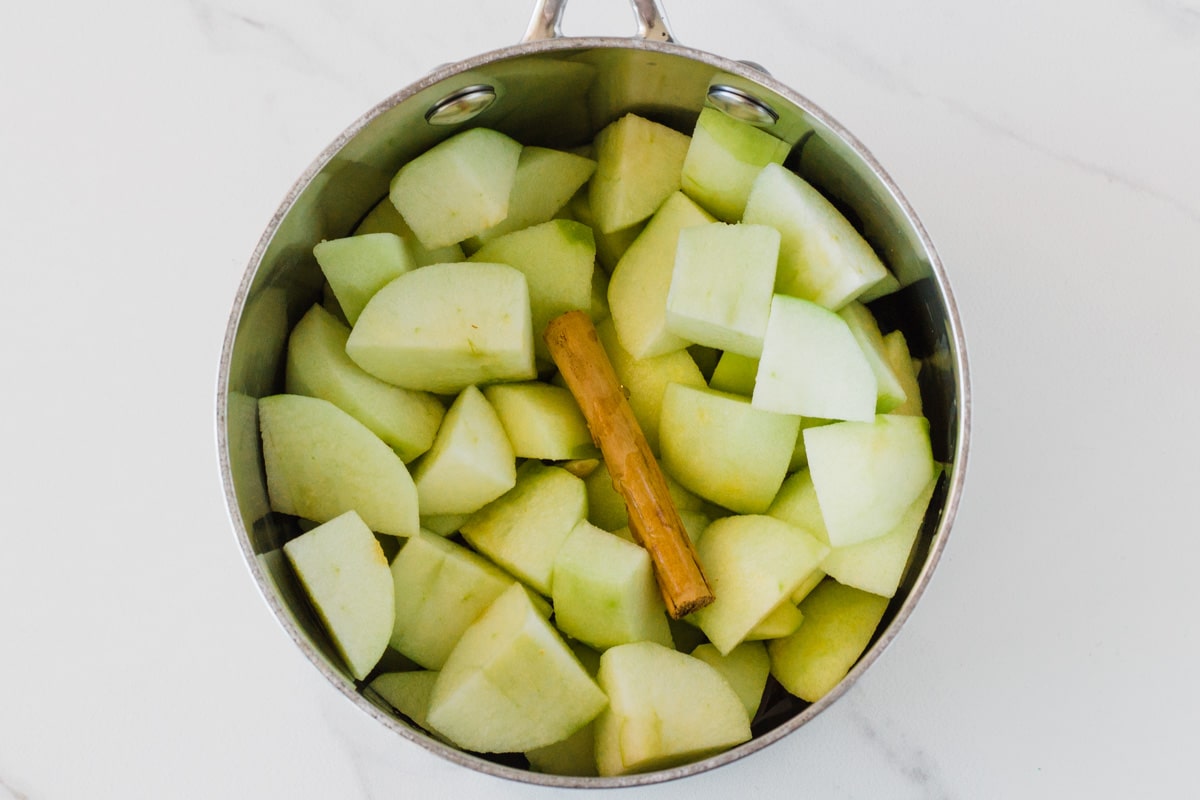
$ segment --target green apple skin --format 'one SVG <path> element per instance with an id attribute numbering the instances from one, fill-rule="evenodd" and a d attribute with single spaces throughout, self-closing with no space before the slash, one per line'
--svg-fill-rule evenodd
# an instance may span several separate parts
<path id="1" fill-rule="evenodd" d="M 740 513 L 762 513 L 768 508 L 784 478 L 799 428 L 800 417 L 756 409 L 745 397 L 671 383 L 664 394 L 660 423 L 660 442 L 663 468 L 689 490 L 721 506 Z"/>
<path id="2" fill-rule="evenodd" d="M 463 633 L 497 598 L 516 581 L 513 577 L 469 549 L 427 531 L 422 531 L 409 540 L 393 560 L 390 568 L 394 587 L 394 621 L 390 639 L 390 646 L 426 669 L 439 670 Z"/>
<path id="3" fill-rule="evenodd" d="M 667 327 L 673 334 L 692 342 L 754 358 L 760 357 L 772 300 L 780 238 L 777 230 L 763 225 L 729 224 L 719 222 L 682 230 L 679 235 L 670 287 L 667 298 Z"/>
<path id="4" fill-rule="evenodd" d="M 888 605 L 888 599 L 851 587 L 846 587 L 828 578 L 809 594 L 799 606 L 805 620 L 793 636 L 770 641 L 767 645 L 771 663 L 771 673 L 789 693 L 809 702 L 815 702 L 832 690 L 848 673 L 867 647 Z"/>
<path id="5" fill-rule="evenodd" d="M 671 333 L 667 326 L 667 298 L 669 293 L 680 231 L 687 228 L 710 223 L 715 219 L 679 191 L 668 196 L 621 258 L 611 275 L 608 298 L 611 315 L 621 346 L 636 359 L 645 359 L 685 348 L 690 342 Z"/>
<path id="6" fill-rule="evenodd" d="M 384 197 L 363 219 L 353 232 L 355 236 L 374 233 L 393 233 L 405 241 L 416 266 L 426 266 L 431 264 L 457 262 L 465 259 L 465 255 L 460 245 L 456 243 L 443 247 L 431 249 L 424 247 L 392 203 L 389 197 Z"/>
<path id="7" fill-rule="evenodd" d="M 597 166 L 589 185 L 589 201 L 595 224 L 599 232 L 608 233 L 632 226 L 650 217 L 668 196 L 680 189 L 682 168 L 691 137 L 633 114 L 628 114 L 600 130 L 594 139 Z"/>
<path id="8" fill-rule="evenodd" d="M 344 350 L 351 331 L 320 305 L 314 305 L 293 328 L 288 344 L 285 385 L 285 392 L 326 399 L 361 422 L 396 451 L 403 461 L 409 463 L 431 447 L 445 413 L 442 403 L 432 394 L 405 389 L 388 384 L 363 370 L 349 358 Z"/>
<path id="9" fill-rule="evenodd" d="M 269 498 L 273 510 L 323 523 L 354 509 L 372 531 L 403 537 L 414 535 L 419 528 L 417 491 L 404 462 L 390 447 L 361 423 L 328 401 L 297 395 L 282 394 L 259 399 L 259 414 Z"/>
<path id="10" fill-rule="evenodd" d="M 612 776 L 666 768 L 716 754 L 750 739 L 749 717 L 741 700 L 725 678 L 707 662 L 652 642 L 640 642 L 613 647 L 603 653 L 597 679 L 610 702 L 596 720 L 596 756 L 599 775 Z"/>
<path id="11" fill-rule="evenodd" d="M 607 704 L 606 697 L 556 631 L 532 603 L 525 589 L 514 583 L 463 634 L 445 662 L 433 690 L 427 720 L 430 725 L 464 749 L 479 752 L 521 752 L 543 747 L 567 738 L 594 719 Z"/>
<path id="12" fill-rule="evenodd" d="M 347 340 L 347 353 L 362 369 L 386 382 L 407 388 L 442 394 L 456 394 L 469 385 L 508 380 L 526 380 L 536 377 L 528 287 L 524 274 L 505 264 L 461 262 L 426 266 L 401 276 L 380 290 L 367 305 Z"/>
<path id="13" fill-rule="evenodd" d="M 447 412 L 430 450 L 415 465 L 412 474 L 419 498 L 421 513 L 427 515 L 456 515 L 473 513 L 512 488 L 516 480 L 516 456 L 498 414 L 478 388 L 470 386 L 461 392 Z"/>
<path id="14" fill-rule="evenodd" d="M 353 325 L 368 301 L 378 290 L 395 278 L 413 269 L 416 265 L 405 241 L 394 233 L 376 233 L 319 242 L 312 251 L 348 323 Z"/>
<path id="15" fill-rule="evenodd" d="M 482 128 L 474 128 L 455 135 L 421 154 L 401 167 L 391 182 L 389 193 L 392 202 L 423 245 L 429 249 L 452 245 L 483 232 L 505 219 L 522 148 L 518 142 L 499 132 Z"/>
<path id="16" fill-rule="evenodd" d="M 283 550 L 338 651 L 346 662 L 354 678 L 361 680 L 372 670 L 385 651 L 393 620 L 392 596 L 393 590 L 392 578 L 382 549 L 372 532 L 356 513 L 349 511 L 285 543 Z"/>
<path id="17" fill-rule="evenodd" d="M 770 163 L 782 164 L 790 151 L 790 145 L 744 121 L 735 119 L 714 108 L 705 107 L 700 112 L 682 169 L 681 184 L 683 191 L 719 219 L 729 222 L 737 222 L 742 218 L 753 182 L 763 167 Z"/>
<path id="18" fill-rule="evenodd" d="M 760 171 L 751 190 L 742 222 L 774 227 L 782 234 L 780 259 L 776 276 L 776 292 L 805 299 L 836 311 L 885 277 L 889 273 L 871 247 L 836 208 L 813 187 L 797 175 L 778 164 L 769 164 Z"/>
<path id="19" fill-rule="evenodd" d="M 886 534 L 894 528 L 909 507 L 933 478 L 936 469 L 931 450 L 928 421 L 923 417 L 896 415 L 880 415 L 872 422 L 844 422 L 808 429 L 804 433 L 810 472 L 830 545 L 840 547 L 870 540 Z"/>

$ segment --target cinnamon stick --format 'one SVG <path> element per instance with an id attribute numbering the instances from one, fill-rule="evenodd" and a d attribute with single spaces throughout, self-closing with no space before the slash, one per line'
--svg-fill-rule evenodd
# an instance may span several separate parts
<path id="1" fill-rule="evenodd" d="M 665 481 L 587 313 L 578 310 L 565 313 L 550 322 L 544 334 L 550 354 L 580 408 L 609 469 L 615 489 L 625 498 L 633 537 L 649 552 L 668 613 L 676 620 L 712 602 L 714 598 Z"/>

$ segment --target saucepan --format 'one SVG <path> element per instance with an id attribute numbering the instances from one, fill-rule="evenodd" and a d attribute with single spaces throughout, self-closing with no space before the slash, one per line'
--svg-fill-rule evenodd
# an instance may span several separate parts
<path id="1" fill-rule="evenodd" d="M 860 142 L 812 102 L 753 63 L 725 58 L 675 43 L 658 0 L 631 0 L 639 31 L 631 37 L 564 37 L 559 26 L 567 0 L 539 0 L 522 42 L 441 67 L 372 107 L 321 153 L 288 192 L 254 250 L 234 301 L 220 360 L 216 409 L 219 464 L 233 529 L 252 576 L 273 613 L 298 648 L 337 689 L 364 712 L 403 738 L 462 766 L 496 776 L 549 786 L 612 787 L 654 783 L 706 771 L 752 754 L 797 730 L 838 700 L 886 649 L 920 600 L 946 544 L 964 483 L 970 414 L 968 371 L 961 324 L 943 266 L 925 229 L 895 183 Z M 296 520 L 269 510 L 255 399 L 282 391 L 285 348 L 290 327 L 322 294 L 322 275 L 312 253 L 315 243 L 348 235 L 367 211 L 388 193 L 389 182 L 403 163 L 455 133 L 475 125 L 497 129 L 525 144 L 566 148 L 588 143 L 600 128 L 630 111 L 689 133 L 706 105 L 763 128 L 792 146 L 786 165 L 816 187 L 852 221 L 895 276 L 902 288 L 871 305 L 882 326 L 903 330 L 913 355 L 921 361 L 920 389 L 941 476 L 903 580 L 868 648 L 845 679 L 815 704 L 770 689 L 752 727 L 754 738 L 739 747 L 688 765 L 615 778 L 579 778 L 541 774 L 508 757 L 491 758 L 456 750 L 412 725 L 347 673 L 282 555 L 281 546 L 300 532 Z"/>

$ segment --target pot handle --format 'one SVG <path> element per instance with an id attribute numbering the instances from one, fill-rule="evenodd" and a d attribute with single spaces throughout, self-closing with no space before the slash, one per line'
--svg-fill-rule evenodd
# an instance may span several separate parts
<path id="1" fill-rule="evenodd" d="M 537 0 L 531 20 L 522 42 L 529 42 L 563 37 L 561 26 L 561 19 L 568 0 Z M 674 42 L 668 26 L 665 12 L 659 0 L 629 0 L 640 28 L 637 35 L 643 39 L 664 42 Z"/>

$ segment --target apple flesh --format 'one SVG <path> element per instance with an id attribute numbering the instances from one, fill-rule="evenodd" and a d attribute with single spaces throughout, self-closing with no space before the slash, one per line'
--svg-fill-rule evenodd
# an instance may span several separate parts
<path id="1" fill-rule="evenodd" d="M 584 520 L 577 524 L 558 551 L 553 568 L 552 595 L 556 624 L 564 634 L 601 650 L 617 645 L 639 641 L 653 641 L 668 647 L 673 646 L 664 605 L 648 552 L 643 548 L 596 527 Z"/>
<path id="2" fill-rule="evenodd" d="M 455 244 L 481 233 L 503 221 L 508 215 L 509 198 L 515 178 L 522 147 L 518 142 L 494 130 L 474 128 L 455 135 L 421 154 L 404 165 L 391 181 L 389 195 L 393 204 L 425 248 L 437 248 Z"/>
<path id="3" fill-rule="evenodd" d="M 599 775 L 614 776 L 666 768 L 716 754 L 751 738 L 749 717 L 739 696 L 715 668 L 699 659 L 652 642 L 640 642 L 612 647 L 602 655 L 597 680 L 610 701 L 596 721 L 596 756 Z"/>
<path id="4" fill-rule="evenodd" d="M 837 209 L 813 187 L 797 175 L 778 164 L 768 164 L 757 176 L 750 192 L 742 222 L 775 227 L 781 234 L 781 250 L 775 285 L 777 292 L 805 299 L 835 311 L 887 276 L 888 272 L 870 246 Z"/>
<path id="5" fill-rule="evenodd" d="M 383 550 L 370 529 L 356 513 L 349 511 L 285 543 L 283 550 L 330 637 L 355 679 L 363 680 L 379 661 L 387 647 L 393 621 L 392 578 Z"/>
<path id="6" fill-rule="evenodd" d="M 283 394 L 259 399 L 259 416 L 269 497 L 273 510 L 321 523 L 332 519 L 354 509 L 371 530 L 406 538 L 419 530 L 417 490 L 406 467 L 398 455 L 364 425 L 328 401 L 297 395 Z"/>
<path id="7" fill-rule="evenodd" d="M 378 290 L 395 278 L 411 270 L 416 266 L 405 241 L 394 233 L 375 233 L 319 242 L 313 249 L 313 253 L 347 321 L 353 325 L 368 301 Z"/>
<path id="8" fill-rule="evenodd" d="M 418 495 L 421 513 L 425 515 L 471 514 L 515 486 L 516 476 L 515 454 L 498 414 L 478 388 L 470 386 L 461 392 L 447 412 L 430 450 L 414 465 L 413 478 Z"/>
<path id="9" fill-rule="evenodd" d="M 805 621 L 792 636 L 771 641 L 768 645 L 772 674 L 788 692 L 806 701 L 815 702 L 832 690 L 848 673 L 867 647 L 888 605 L 888 599 L 851 587 L 846 587 L 828 578 L 809 594 L 799 607 Z"/>
<path id="10" fill-rule="evenodd" d="M 560 467 L 543 465 L 536 461 L 528 461 L 519 470 L 514 488 L 474 514 L 461 527 L 462 534 L 474 548 L 544 595 L 550 596 L 554 563 L 560 548 L 575 527 L 586 515 L 587 494 L 583 481 Z"/>
<path id="11" fill-rule="evenodd" d="M 667 302 L 667 326 L 670 332 L 688 341 L 754 358 L 761 354 L 773 292 L 780 237 L 776 230 L 766 226 L 713 223 L 680 231 Z"/>
<path id="12" fill-rule="evenodd" d="M 461 262 L 426 266 L 400 276 L 378 292 L 367 305 L 351 333 L 346 346 L 348 355 L 364 370 L 393 385 L 441 394 L 455 394 L 470 385 L 495 381 L 533 379 L 535 375 L 529 296 L 525 275 L 505 264 Z"/>
<path id="13" fill-rule="evenodd" d="M 818 568 L 829 548 L 806 532 L 772 517 L 761 515 L 745 515 L 720 518 L 710 524 L 696 547 L 698 556 L 716 598 L 711 604 L 694 612 L 691 616 L 721 653 L 726 654 L 743 641 L 753 628 L 790 598 L 791 594 Z"/>
<path id="14" fill-rule="evenodd" d="M 634 358 L 643 359 L 682 349 L 690 343 L 671 333 L 667 326 L 667 299 L 670 289 L 680 231 L 687 228 L 710 223 L 715 219 L 679 191 L 668 196 L 646 226 L 625 252 L 611 275 L 608 298 L 611 315 L 621 346 Z"/>
<path id="15" fill-rule="evenodd" d="M 714 108 L 706 107 L 699 113 L 682 169 L 681 184 L 683 191 L 718 218 L 727 222 L 736 222 L 742 218 L 753 182 L 766 164 L 782 164 L 791 149 L 787 143 L 748 123 L 734 118 Z"/>
<path id="16" fill-rule="evenodd" d="M 836 314 L 812 302 L 779 294 L 773 298 L 752 397 L 754 407 L 785 414 L 792 414 L 829 419 L 868 421 L 874 418 L 877 399 L 877 382 L 871 367 L 845 321 Z"/>
<path id="17" fill-rule="evenodd" d="M 462 261 L 466 256 L 458 243 L 431 249 L 424 247 L 388 197 L 384 197 L 363 219 L 351 234 L 355 236 L 374 233 L 392 233 L 404 240 L 416 266 Z"/>
<path id="18" fill-rule="evenodd" d="M 587 182 L 595 170 L 597 164 L 593 159 L 573 153 L 543 147 L 527 146 L 521 150 L 509 198 L 507 215 L 502 221 L 482 232 L 468 241 L 468 246 L 476 250 L 484 244 L 506 234 L 546 222 L 553 218 Z"/>
<path id="19" fill-rule="evenodd" d="M 426 669 L 439 670 L 463 633 L 497 598 L 515 582 L 514 578 L 469 549 L 430 532 L 422 531 L 409 540 L 393 560 L 390 568 L 394 589 L 394 622 L 390 637 L 390 646 Z"/>
<path id="20" fill-rule="evenodd" d="M 495 384 L 484 388 L 484 394 L 496 412 L 514 452 L 517 457 L 550 460 L 568 460 L 596 457 L 599 452 L 593 443 L 591 433 L 575 399 L 567 389 L 541 382 L 527 382 Z"/>
<path id="21" fill-rule="evenodd" d="M 603 128 L 594 139 L 597 167 L 589 185 L 589 200 L 596 227 L 602 232 L 608 233 L 629 227 L 650 217 L 669 195 L 679 190 L 683 164 L 691 137 L 633 114 L 628 114 Z"/>
<path id="22" fill-rule="evenodd" d="M 754 408 L 745 397 L 671 383 L 664 394 L 660 423 L 660 439 L 663 467 L 687 489 L 719 505 L 740 513 L 762 513 L 768 508 L 785 476 L 799 428 L 800 418 Z"/>
<path id="23" fill-rule="evenodd" d="M 515 584 L 496 599 L 464 633 L 446 661 L 434 686 L 427 718 L 428 724 L 464 749 L 479 752 L 520 752 L 549 745 L 567 738 L 596 717 L 606 705 L 606 697 L 548 621 L 537 611 L 524 589 Z"/>
<path id="24" fill-rule="evenodd" d="M 844 422 L 808 429 L 804 433 L 810 472 L 830 545 L 840 547 L 870 540 L 888 533 L 934 477 L 935 471 L 929 436 L 929 423 L 924 417 L 881 415 L 871 422 Z"/>
<path id="25" fill-rule="evenodd" d="M 364 371 L 350 359 L 344 350 L 351 331 L 321 306 L 315 304 L 294 327 L 288 341 L 285 392 L 325 399 L 353 416 L 394 449 L 403 461 L 410 462 L 430 448 L 445 413 L 442 403 L 429 393 L 404 389 L 384 382 Z"/>

